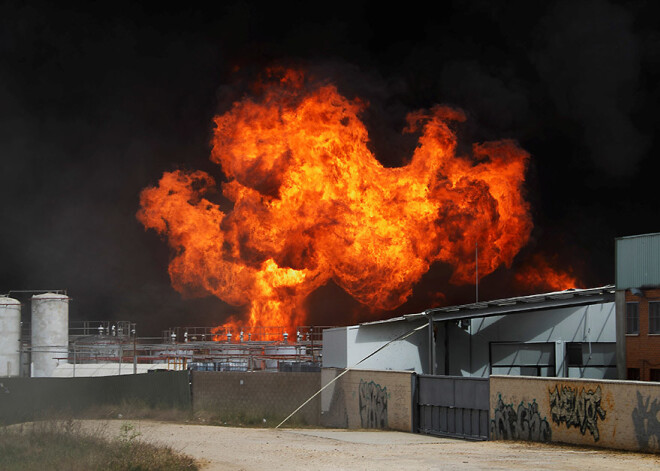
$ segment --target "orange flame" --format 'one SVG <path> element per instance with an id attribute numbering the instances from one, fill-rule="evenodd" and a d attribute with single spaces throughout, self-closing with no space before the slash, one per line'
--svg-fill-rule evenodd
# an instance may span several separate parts
<path id="1" fill-rule="evenodd" d="M 532 257 L 531 264 L 524 267 L 516 274 L 514 278 L 516 283 L 520 286 L 534 289 L 559 291 L 568 289 L 581 288 L 585 288 L 582 284 L 572 272 L 570 268 L 565 271 L 550 265 L 546 258 L 538 254 Z"/>
<path id="2" fill-rule="evenodd" d="M 246 306 L 245 319 L 232 319 L 225 325 L 236 331 L 239 324 L 248 328 L 271 325 L 282 326 L 292 334 L 294 326 L 303 324 L 307 315 L 302 303 L 308 295 L 331 279 L 361 303 L 375 310 L 392 309 L 402 304 L 411 294 L 413 286 L 436 260 L 453 266 L 452 284 L 473 283 L 475 275 L 474 248 L 479 243 L 479 277 L 486 276 L 502 265 L 509 266 L 520 249 L 527 243 L 532 227 L 528 205 L 521 194 L 528 154 L 510 140 L 473 145 L 472 156 L 457 156 L 457 137 L 450 126 L 465 121 L 462 111 L 440 106 L 410 114 L 405 132 L 418 132 L 421 137 L 407 166 L 385 169 L 368 148 L 368 132 L 360 117 L 366 103 L 343 97 L 334 85 L 312 81 L 299 71 L 287 71 L 259 84 L 257 97 L 247 97 L 234 103 L 230 110 L 216 118 L 211 160 L 220 165 L 229 181 L 221 185 L 224 196 L 234 204 L 227 214 L 206 197 L 217 185 L 211 176 L 201 171 L 164 173 L 157 187 L 143 189 L 138 219 L 145 227 L 167 237 L 175 253 L 168 269 L 174 289 L 191 296 L 212 294 L 231 304 Z"/>

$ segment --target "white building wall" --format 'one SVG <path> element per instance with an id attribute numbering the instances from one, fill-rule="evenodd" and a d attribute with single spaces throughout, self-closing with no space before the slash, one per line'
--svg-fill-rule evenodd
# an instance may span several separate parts
<path id="1" fill-rule="evenodd" d="M 323 345 L 323 367 L 333 367 L 338 368 L 353 367 L 364 370 L 372 369 L 381 370 L 408 371 L 413 370 L 419 372 L 426 368 L 427 358 L 428 333 L 426 329 L 422 329 L 404 340 L 394 342 L 376 354 L 360 363 L 365 358 L 392 340 L 418 327 L 422 322 L 405 322 L 344 327 L 324 330 Z"/>
<path id="2" fill-rule="evenodd" d="M 615 323 L 615 302 L 572 307 L 474 319 L 469 321 L 467 331 L 450 324 L 449 346 L 450 366 L 450 375 L 488 377 L 490 368 L 490 342 L 555 343 L 556 375 L 561 376 L 579 376 L 579 372 L 569 370 L 566 364 L 565 344 L 569 342 L 583 342 L 590 343 L 616 342 Z"/>
<path id="3" fill-rule="evenodd" d="M 436 350 L 435 374 L 444 375 L 487 377 L 490 373 L 490 342 L 519 342 L 529 344 L 552 344 L 544 346 L 546 358 L 550 351 L 554 352 L 556 375 L 566 377 L 586 377 L 597 378 L 608 377 L 614 372 L 588 368 L 568 368 L 566 362 L 566 342 L 583 342 L 595 344 L 616 342 L 615 323 L 615 302 L 551 309 L 532 312 L 515 313 L 499 316 L 477 318 L 460 322 L 456 321 L 441 321 L 434 324 Z M 350 368 L 388 342 L 422 324 L 422 320 L 416 323 L 403 321 L 344 327 L 324 331 L 323 367 Z M 397 341 L 356 367 L 360 369 L 389 370 L 413 370 L 421 374 L 428 374 L 428 329 L 422 329 L 403 341 Z M 610 355 L 597 352 L 594 344 L 593 362 L 610 362 Z M 534 355 L 534 345 L 528 345 L 524 354 Z M 513 369 L 510 374 L 517 374 Z"/>
<path id="4" fill-rule="evenodd" d="M 348 327 L 340 327 L 336 328 L 326 329 L 323 332 L 323 355 L 323 367 L 345 368 L 347 364 L 347 331 Z"/>

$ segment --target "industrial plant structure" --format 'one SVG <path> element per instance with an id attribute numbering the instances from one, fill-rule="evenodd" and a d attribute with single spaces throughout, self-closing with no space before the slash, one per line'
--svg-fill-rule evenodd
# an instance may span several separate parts
<path id="1" fill-rule="evenodd" d="M 0 377 L 13 376 L 18 376 L 20 369 L 20 336 L 21 314 L 21 302 L 15 299 L 6 297 L 0 298 Z"/>
<path id="2" fill-rule="evenodd" d="M 64 377 L 144 373 L 155 369 L 219 371 L 319 371 L 320 367 L 410 371 L 422 374 L 486 378 L 492 374 L 579 378 L 660 380 L 660 237 L 660 233 L 620 238 L 616 240 L 616 284 L 587 289 L 575 289 L 430 309 L 423 312 L 346 327 L 299 327 L 289 334 L 282 326 L 234 332 L 218 327 L 177 327 L 165 330 L 160 338 L 139 338 L 133 321 L 89 321 L 70 323 L 68 311 L 70 299 L 63 290 L 40 292 L 31 296 L 31 328 L 21 324 L 22 302 L 7 295 L 0 298 L 0 376 Z M 402 341 L 390 342 L 408 333 Z"/>
<path id="3" fill-rule="evenodd" d="M 8 295 L 0 297 L 0 377 L 22 376 L 27 377 L 59 377 L 102 376 L 143 373 L 158 370 L 247 371 L 320 371 L 323 327 L 300 326 L 291 335 L 282 327 L 259 328 L 252 332 L 236 332 L 214 327 L 176 327 L 165 330 L 160 338 L 137 337 L 136 323 L 128 321 L 91 321 L 69 322 L 69 297 L 64 290 L 48 290 L 31 296 L 31 320 L 29 327 L 21 323 L 22 302 Z"/>

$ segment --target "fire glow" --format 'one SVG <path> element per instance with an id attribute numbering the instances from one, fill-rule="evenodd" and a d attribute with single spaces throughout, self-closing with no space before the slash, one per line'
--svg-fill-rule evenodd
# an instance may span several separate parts
<path id="1" fill-rule="evenodd" d="M 514 279 L 516 284 L 523 289 L 529 287 L 543 289 L 551 289 L 559 291 L 570 288 L 585 288 L 578 279 L 571 271 L 570 267 L 566 272 L 553 267 L 543 256 L 536 254 L 531 259 L 531 263 L 522 267 L 515 275 Z"/>
<path id="2" fill-rule="evenodd" d="M 174 254 L 168 269 L 174 289 L 188 296 L 214 295 L 230 304 L 245 307 L 245 318 L 229 320 L 223 327 L 236 331 L 264 326 L 283 326 L 291 333 L 306 321 L 305 297 L 331 280 L 372 311 L 395 309 L 410 297 L 413 287 L 435 262 L 444 262 L 453 268 L 451 284 L 475 283 L 475 246 L 479 244 L 479 278 L 486 276 L 502 265 L 509 267 L 517 253 L 528 241 L 532 227 L 529 206 L 521 193 L 529 155 L 511 140 L 474 144 L 470 156 L 457 155 L 457 137 L 452 128 L 467 119 L 461 111 L 439 106 L 409 114 L 404 132 L 419 133 L 419 142 L 406 166 L 386 169 L 369 150 L 367 129 L 359 117 L 367 104 L 343 97 L 333 84 L 311 80 L 299 71 L 275 71 L 257 87 L 255 94 L 234 103 L 228 112 L 216 117 L 211 160 L 220 165 L 228 181 L 220 185 L 223 194 L 234 206 L 225 213 L 207 197 L 219 186 L 209 174 L 199 171 L 177 171 L 165 173 L 156 187 L 143 189 L 138 219 L 143 225 L 167 238 Z"/>

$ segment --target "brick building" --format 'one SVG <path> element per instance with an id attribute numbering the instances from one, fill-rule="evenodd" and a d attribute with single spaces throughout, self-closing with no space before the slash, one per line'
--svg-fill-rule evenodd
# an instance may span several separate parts
<path id="1" fill-rule="evenodd" d="M 660 288 L 645 290 L 626 290 L 625 296 L 626 308 L 626 354 L 627 380 L 660 381 Z"/>
<path id="2" fill-rule="evenodd" d="M 651 381 L 660 381 L 660 233 L 618 238 L 616 241 L 616 300 L 617 322 L 617 356 L 618 374 L 620 379 Z"/>

